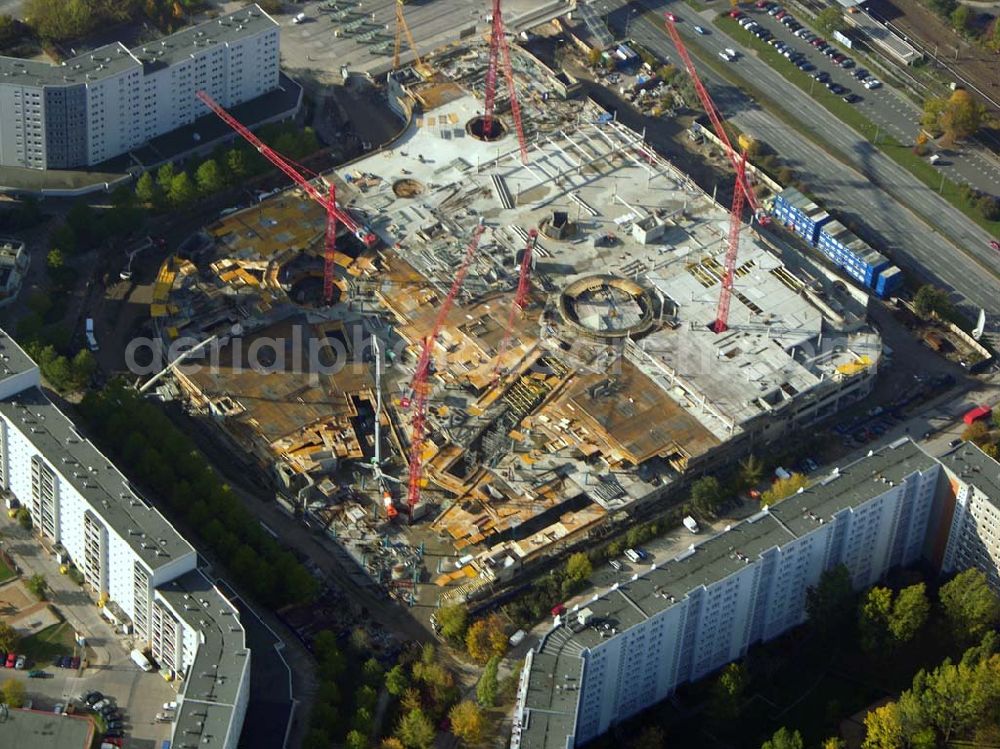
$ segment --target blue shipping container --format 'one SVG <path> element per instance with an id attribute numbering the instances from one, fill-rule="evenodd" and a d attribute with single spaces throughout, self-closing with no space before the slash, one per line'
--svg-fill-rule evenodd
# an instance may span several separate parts
<path id="1" fill-rule="evenodd" d="M 902 285 L 903 281 L 903 275 L 901 270 L 897 267 L 893 265 L 879 273 L 875 285 L 875 291 L 878 296 L 882 298 L 888 297 L 895 293 Z"/>

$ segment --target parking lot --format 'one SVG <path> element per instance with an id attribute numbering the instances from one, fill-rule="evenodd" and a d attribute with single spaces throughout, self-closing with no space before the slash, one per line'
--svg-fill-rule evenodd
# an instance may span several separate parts
<path id="1" fill-rule="evenodd" d="M 4 515 L 0 521 L 0 542 L 16 562 L 24 579 L 36 574 L 44 575 L 48 586 L 48 601 L 73 630 L 84 635 L 87 643 L 86 659 L 77 670 L 54 665 L 54 657 L 31 658 L 23 670 L 0 668 L 0 681 L 11 679 L 23 680 L 33 710 L 53 710 L 59 703 L 78 712 L 84 711 L 78 697 L 96 689 L 111 697 L 122 712 L 123 746 L 135 749 L 159 749 L 160 742 L 170 736 L 170 724 L 155 722 L 156 715 L 166 702 L 177 700 L 177 688 L 155 672 L 147 673 L 140 671 L 130 658 L 131 642 L 113 630 L 110 624 L 100 616 L 94 603 L 78 585 L 60 572 L 56 560 L 44 552 L 38 541 Z M 41 670 L 45 676 L 29 677 L 30 670 Z"/>
<path id="2" fill-rule="evenodd" d="M 340 66 L 347 66 L 351 72 L 374 73 L 389 70 L 393 57 L 396 0 L 327 0 L 287 6 L 291 13 L 274 17 L 282 26 L 282 66 L 294 77 L 312 78 L 326 84 L 341 82 Z M 426 55 L 435 48 L 458 40 L 460 36 L 485 32 L 487 5 L 459 0 L 436 0 L 405 5 L 405 19 L 421 55 Z M 537 8 L 538 3 L 527 0 L 507 0 L 504 16 L 507 27 L 515 26 L 517 17 Z M 401 58 L 406 61 L 414 59 L 404 35 Z M 296 24 L 294 18 L 301 13 L 305 16 Z"/>
<path id="3" fill-rule="evenodd" d="M 752 34 L 765 41 L 784 57 L 790 67 L 795 66 L 812 77 L 815 82 L 814 86 L 824 86 L 836 95 L 866 111 L 867 116 L 874 117 L 887 102 L 881 102 L 876 106 L 876 97 L 882 97 L 885 93 L 881 83 L 861 67 L 844 51 L 831 44 L 830 41 L 811 31 L 777 4 L 768 3 L 763 7 L 748 8 L 740 13 L 743 17 L 738 20 L 745 34 Z M 863 81 L 857 77 L 867 72 Z"/>

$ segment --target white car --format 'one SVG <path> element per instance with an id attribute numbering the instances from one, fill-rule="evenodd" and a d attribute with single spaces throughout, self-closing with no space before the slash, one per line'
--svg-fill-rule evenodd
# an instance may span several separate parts
<path id="1" fill-rule="evenodd" d="M 878 88 L 882 85 L 881 82 L 876 79 L 872 78 L 864 82 L 865 88 L 870 90 Z"/>
<path id="2" fill-rule="evenodd" d="M 725 48 L 725 50 L 724 50 L 727 55 L 733 59 L 737 58 L 738 54 L 735 49 L 729 48 Z"/>
<path id="3" fill-rule="evenodd" d="M 729 54 L 725 51 L 719 51 L 718 56 L 725 61 L 730 62 L 736 58 L 734 56 Z"/>
<path id="4" fill-rule="evenodd" d="M 698 34 L 704 35 L 707 33 L 705 29 L 700 26 L 696 25 L 695 24 L 694 29 Z"/>

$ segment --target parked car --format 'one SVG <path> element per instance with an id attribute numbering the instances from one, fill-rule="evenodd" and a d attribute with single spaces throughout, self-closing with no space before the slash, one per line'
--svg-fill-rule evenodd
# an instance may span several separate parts
<path id="1" fill-rule="evenodd" d="M 15 670 L 24 670 L 26 666 L 27 662 L 27 656 L 22 654 L 17 656 L 15 664 Z"/>
<path id="2" fill-rule="evenodd" d="M 780 21 L 787 17 L 788 15 L 787 11 L 783 9 L 779 9 L 774 15 L 775 18 Z"/>
<path id="3" fill-rule="evenodd" d="M 843 97 L 844 101 L 849 104 L 854 104 L 859 102 L 862 100 L 861 97 L 855 94 L 851 93 Z"/>
<path id="4" fill-rule="evenodd" d="M 46 678 L 50 675 L 46 671 L 38 669 L 31 669 L 28 673 L 28 678 Z"/>
<path id="5" fill-rule="evenodd" d="M 13 668 L 16 662 L 16 654 L 12 652 L 7 655 L 5 663 L 5 668 Z"/>
<path id="6" fill-rule="evenodd" d="M 93 712 L 102 712 L 106 709 L 112 707 L 112 702 L 110 698 L 106 697 L 92 704 Z"/>
<path id="7" fill-rule="evenodd" d="M 879 88 L 882 84 L 876 79 L 872 78 L 864 82 L 865 88 L 871 90 Z"/>
<path id="8" fill-rule="evenodd" d="M 814 65 L 806 61 L 798 67 L 804 72 L 811 72 L 816 69 Z"/>
<path id="9" fill-rule="evenodd" d="M 610 560 L 609 563 L 612 568 L 616 571 L 621 571 L 622 567 L 621 563 L 617 560 Z"/>
<path id="10" fill-rule="evenodd" d="M 846 58 L 839 63 L 841 68 L 848 69 L 855 67 L 855 62 L 850 58 Z"/>
<path id="11" fill-rule="evenodd" d="M 77 656 L 75 656 L 71 659 L 70 668 L 74 670 L 79 669 L 81 663 L 81 659 Z"/>
<path id="12" fill-rule="evenodd" d="M 64 714 L 65 708 L 64 703 L 56 703 L 54 707 L 53 711 L 56 715 L 60 715 Z"/>
<path id="13" fill-rule="evenodd" d="M 123 722 L 119 720 L 112 720 L 107 722 L 107 728 L 112 730 L 117 729 L 123 729 Z"/>
<path id="14" fill-rule="evenodd" d="M 104 695 L 99 691 L 94 690 L 89 692 L 85 694 L 82 700 L 84 702 L 88 705 L 92 706 L 104 698 Z"/>
<path id="15" fill-rule="evenodd" d="M 110 729 L 105 732 L 105 738 L 112 738 L 123 737 L 123 731 L 120 729 Z"/>
<path id="16" fill-rule="evenodd" d="M 830 90 L 836 95 L 840 96 L 844 95 L 849 92 L 845 87 L 839 84 L 834 84 Z"/>
<path id="17" fill-rule="evenodd" d="M 768 10 L 768 15 L 773 17 L 778 15 L 778 14 L 783 12 L 780 6 L 774 6 Z"/>
<path id="18" fill-rule="evenodd" d="M 830 80 L 829 75 L 824 71 L 818 71 L 811 76 L 817 81 L 824 84 Z"/>

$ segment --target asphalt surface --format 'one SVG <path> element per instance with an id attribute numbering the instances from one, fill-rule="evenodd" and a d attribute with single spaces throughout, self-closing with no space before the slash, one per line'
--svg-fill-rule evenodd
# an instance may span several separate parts
<path id="1" fill-rule="evenodd" d="M 858 67 L 848 70 L 841 69 L 808 43 L 799 39 L 776 19 L 763 10 L 744 7 L 743 12 L 769 31 L 778 39 L 791 44 L 798 51 L 806 54 L 810 62 L 831 75 L 834 80 L 863 98 L 856 106 L 874 123 L 901 142 L 913 143 L 920 129 L 919 122 L 921 111 L 914 103 L 900 92 L 889 86 L 867 91 L 851 74 Z M 978 189 L 995 195 L 1000 187 L 1000 163 L 976 149 L 950 149 L 939 151 L 942 157 L 937 166 L 950 180 L 969 184 Z M 808 28 L 803 17 L 795 16 L 796 20 Z M 741 35 L 749 36 L 749 32 L 742 31 Z M 860 68 L 864 64 L 855 59 Z"/>
<path id="2" fill-rule="evenodd" d="M 851 162 L 847 165 L 829 154 L 799 132 L 756 104 L 749 95 L 727 82 L 706 65 L 701 65 L 699 72 L 721 112 L 738 127 L 772 146 L 788 164 L 804 176 L 809 188 L 827 209 L 835 209 L 867 226 L 873 244 L 900 264 L 953 292 L 954 299 L 969 316 L 977 315 L 979 306 L 988 312 L 987 330 L 995 330 L 1000 323 L 1000 283 L 994 273 L 1000 272 L 1000 255 L 989 247 L 989 235 L 845 124 L 785 80 L 780 73 L 730 37 L 716 30 L 703 37 L 692 31 L 696 22 L 706 27 L 718 10 L 707 11 L 701 18 L 688 6 L 677 2 L 668 4 L 682 20 L 677 27 L 690 43 L 689 51 L 696 60 L 703 54 L 714 55 L 728 46 L 743 53 L 732 70 L 772 94 L 787 114 L 800 121 L 803 129 L 817 132 Z M 634 16 L 630 23 L 630 36 L 659 56 L 681 62 L 660 21 L 655 24 L 646 16 Z M 625 27 L 629 9 L 618 0 L 597 0 L 595 7 L 610 15 L 609 25 L 619 30 Z M 941 233 L 940 226 L 947 226 L 950 238 Z"/>

